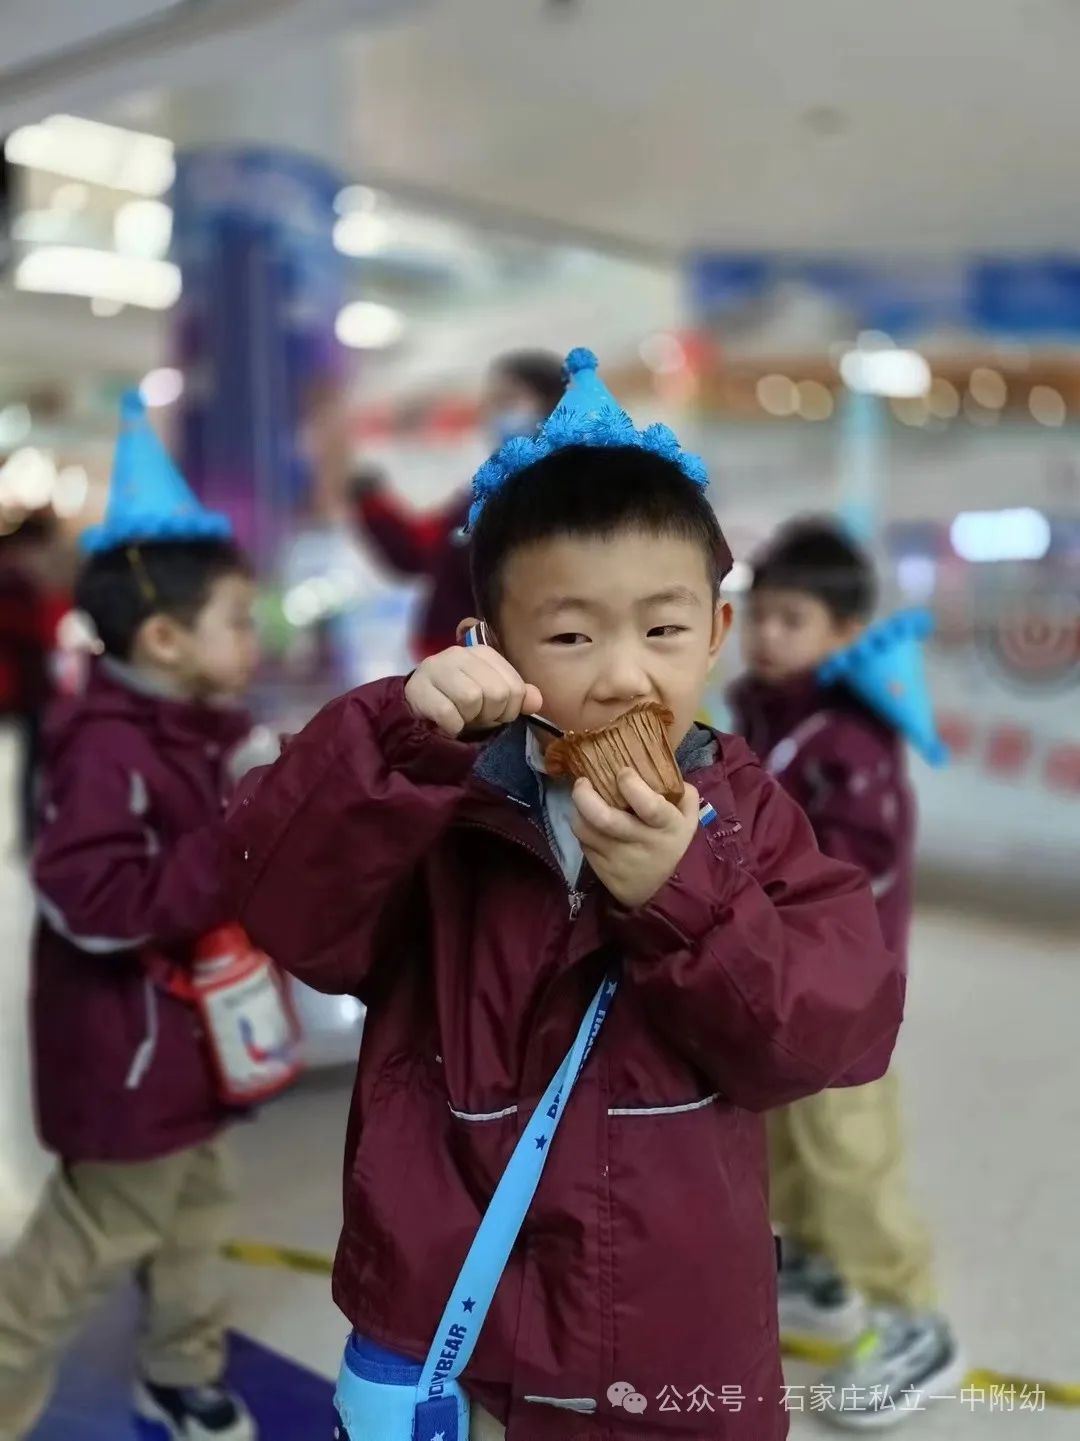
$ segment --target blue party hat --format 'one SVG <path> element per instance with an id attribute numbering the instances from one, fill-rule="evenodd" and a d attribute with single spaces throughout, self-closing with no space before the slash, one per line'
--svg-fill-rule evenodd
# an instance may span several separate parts
<path id="1" fill-rule="evenodd" d="M 566 360 L 567 387 L 559 404 L 533 437 L 515 437 L 509 440 L 478 470 L 473 480 L 473 501 L 469 516 L 469 526 L 475 524 L 488 497 L 502 487 L 509 478 L 547 456 L 570 446 L 612 447 L 639 447 L 674 463 L 689 479 L 704 489 L 708 484 L 707 470 L 701 458 L 683 451 L 675 434 L 665 425 L 655 423 L 640 432 L 599 377 L 597 356 L 587 348 L 572 349 Z"/>
<path id="2" fill-rule="evenodd" d="M 104 523 L 86 530 L 82 538 L 82 548 L 92 554 L 123 546 L 172 541 L 229 540 L 234 535 L 228 517 L 208 511 L 201 505 L 161 444 L 147 417 L 145 404 L 137 391 L 126 392 L 121 402 L 121 426 L 117 444 Z"/>
<path id="3" fill-rule="evenodd" d="M 869 627 L 849 648 L 832 656 L 819 668 L 818 677 L 823 684 L 844 683 L 883 719 L 904 735 L 931 765 L 944 765 L 949 753 L 935 730 L 931 698 L 927 687 L 921 642 L 933 629 L 932 618 L 926 610 L 911 610 L 898 613 Z"/>

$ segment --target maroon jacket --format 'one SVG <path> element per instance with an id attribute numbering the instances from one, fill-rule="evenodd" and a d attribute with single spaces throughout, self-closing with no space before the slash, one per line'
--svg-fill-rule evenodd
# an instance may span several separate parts
<path id="1" fill-rule="evenodd" d="M 361 494 L 356 511 L 367 535 L 385 561 L 402 575 L 429 577 L 431 585 L 413 642 L 414 653 L 419 660 L 454 645 L 459 622 L 475 613 L 467 539 L 461 532 L 468 518 L 469 498 L 455 498 L 445 509 L 429 515 L 411 515 L 383 489 L 370 489 Z"/>
<path id="2" fill-rule="evenodd" d="M 915 805 L 907 774 L 905 745 L 901 737 L 843 686 L 822 687 L 812 676 L 781 686 L 768 686 L 747 677 L 733 688 L 730 698 L 738 729 L 769 771 L 806 812 L 822 852 L 861 867 L 876 898 L 883 935 L 890 948 L 905 961 L 912 906 Z"/>
<path id="3" fill-rule="evenodd" d="M 17 566 L 0 560 L 0 715 L 21 715 L 35 710 L 44 703 L 48 693 L 48 644 L 44 619 L 44 600 L 40 588 L 30 575 Z"/>
<path id="4" fill-rule="evenodd" d="M 625 913 L 589 879 L 576 916 L 541 825 L 521 727 L 511 727 L 482 750 L 444 738 L 410 713 L 398 678 L 364 687 L 329 705 L 249 789 L 233 815 L 241 921 L 291 972 L 327 992 L 357 994 L 370 1006 L 346 1144 L 344 1226 L 335 1269 L 335 1298 L 358 1331 L 399 1352 L 422 1358 L 487 1203 L 530 1113 L 562 1060 L 606 966 L 621 959 L 624 982 L 566 1113 L 532 1207 L 465 1377 L 470 1390 L 508 1425 L 509 1441 L 657 1436 L 775 1441 L 787 1433 L 780 1402 L 774 1263 L 761 1111 L 842 1080 L 867 1080 L 884 1072 L 901 1017 L 900 975 L 882 943 L 870 894 L 854 869 L 821 857 L 803 815 L 756 763 L 742 741 L 695 728 L 680 750 L 680 763 L 717 809 L 720 822 L 696 835 L 677 874 L 641 912 Z M 663 1387 L 743 1386 L 745 1407 L 661 1413 L 655 1398 Z M 606 1395 L 614 1381 L 630 1381 L 650 1399 L 645 1418 L 614 1409 Z M 530 1401 L 528 1397 L 596 1398 L 593 1417 Z"/>
<path id="5" fill-rule="evenodd" d="M 153 984 L 143 963 L 151 950 L 183 963 L 200 935 L 231 918 L 222 877 L 226 752 L 250 731 L 245 713 L 171 701 L 136 693 L 99 665 L 84 697 L 57 706 L 48 729 L 43 818 L 33 869 L 40 914 L 34 943 L 33 1044 L 39 1130 L 44 1143 L 67 1161 L 146 1161 L 207 1139 L 225 1119 L 193 1008 Z"/>

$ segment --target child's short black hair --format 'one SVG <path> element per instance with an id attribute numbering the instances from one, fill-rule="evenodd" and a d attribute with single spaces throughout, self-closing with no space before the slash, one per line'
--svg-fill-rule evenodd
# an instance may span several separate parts
<path id="1" fill-rule="evenodd" d="M 752 561 L 753 578 L 750 590 L 781 589 L 808 593 L 822 602 L 836 621 L 869 619 L 876 607 L 878 586 L 876 573 L 871 557 L 830 518 L 809 517 L 798 519 L 781 528 Z"/>
<path id="2" fill-rule="evenodd" d="M 471 559 L 474 590 L 482 616 L 493 620 L 499 604 L 503 566 L 509 553 L 523 546 L 561 536 L 599 537 L 632 527 L 657 535 L 675 536 L 700 543 L 715 593 L 732 565 L 731 553 L 707 494 L 672 462 L 633 446 L 604 448 L 580 445 L 563 448 L 517 473 L 487 499 L 472 535 Z"/>
<path id="3" fill-rule="evenodd" d="M 250 575 L 249 563 L 236 545 L 229 541 L 209 540 L 157 543 L 111 549 L 88 556 L 75 583 L 75 605 L 92 619 L 105 653 L 123 661 L 129 660 L 139 628 L 153 615 L 165 614 L 185 625 L 193 625 L 217 580 L 229 574 Z"/>

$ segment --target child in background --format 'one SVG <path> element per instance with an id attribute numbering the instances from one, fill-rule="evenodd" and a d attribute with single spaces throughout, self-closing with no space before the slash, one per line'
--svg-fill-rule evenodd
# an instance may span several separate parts
<path id="1" fill-rule="evenodd" d="M 772 1213 L 784 1239 L 780 1289 L 781 1332 L 843 1344 L 863 1336 L 853 1359 L 827 1378 L 851 1403 L 826 1414 L 841 1424 L 872 1427 L 913 1412 L 917 1402 L 901 1395 L 947 1390 L 964 1375 L 955 1343 L 936 1307 L 930 1241 L 909 1197 L 896 1077 L 890 1073 L 869 1086 L 820 1092 L 772 1114 L 769 1119 Z M 824 686 L 815 678 L 822 662 L 854 642 L 875 610 L 876 579 L 870 559 L 830 521 L 807 520 L 786 526 L 756 559 L 746 615 L 744 649 L 749 674 L 731 694 L 737 726 L 769 771 L 806 812 L 823 853 L 859 866 L 871 883 L 885 940 L 905 966 L 911 909 L 915 817 L 902 736 L 843 685 Z M 868 1317 L 864 1296 L 875 1306 Z"/>
<path id="2" fill-rule="evenodd" d="M 347 1145 L 344 1226 L 335 1269 L 335 1297 L 354 1328 L 339 1389 L 343 1434 L 368 1441 L 351 1378 L 396 1375 L 426 1357 L 463 1262 L 521 1132 L 552 1113 L 537 1107 L 606 974 L 621 973 L 607 1019 L 555 1135 L 535 1138 L 550 1156 L 473 1352 L 476 1296 L 453 1299 L 450 1340 L 435 1371 L 450 1370 L 464 1347 L 473 1437 L 534 1441 L 662 1435 L 776 1441 L 785 1434 L 762 1111 L 823 1088 L 882 1075 L 901 1020 L 901 975 L 883 946 L 870 892 L 856 869 L 820 855 L 804 816 L 741 742 L 693 722 L 731 616 L 718 587 L 732 560 L 705 490 L 704 467 L 662 426 L 639 433 L 596 376 L 593 355 L 571 354 L 567 395 L 535 439 L 512 439 L 475 479 L 472 543 L 475 594 L 492 644 L 449 647 L 404 677 L 362 687 L 327 707 L 234 812 L 241 921 L 288 969 L 325 992 L 359 995 L 369 1007 Z M 585 780 L 560 780 L 546 768 L 550 730 L 602 727 L 648 701 L 665 705 L 686 788 L 676 804 L 624 769 L 618 809 Z"/>
<path id="3" fill-rule="evenodd" d="M 245 1441 L 253 1431 L 243 1405 L 222 1386 L 225 1317 L 216 1284 L 235 1183 L 221 1134 L 229 1118 L 192 1004 L 159 985 L 149 959 L 185 967 L 200 937 L 232 919 L 223 880 L 223 816 L 231 756 L 249 734 L 250 722 L 238 705 L 256 665 L 252 578 L 224 520 L 201 509 L 154 440 L 136 397 L 127 400 L 107 521 L 95 535 L 77 583 L 76 603 L 94 621 L 103 651 L 84 696 L 61 706 L 49 723 L 42 828 L 33 868 L 40 910 L 33 955 L 33 1044 L 39 1134 L 59 1162 L 38 1210 L 14 1251 L 0 1262 L 0 1437 L 8 1441 L 27 1435 L 47 1402 L 61 1351 L 90 1312 L 125 1277 L 136 1274 L 146 1299 L 136 1409 L 180 1438 Z"/>

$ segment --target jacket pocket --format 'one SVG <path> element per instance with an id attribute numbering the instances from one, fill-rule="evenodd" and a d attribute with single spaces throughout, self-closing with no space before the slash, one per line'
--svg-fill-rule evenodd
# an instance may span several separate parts
<path id="1" fill-rule="evenodd" d="M 764 1352 L 776 1349 L 775 1251 L 768 1213 L 761 1121 L 716 1096 L 708 1096 L 692 1102 L 608 1111 L 615 1372 L 630 1378 L 642 1393 L 655 1398 L 667 1385 L 687 1395 L 699 1386 L 720 1394 L 722 1386 L 737 1383 L 759 1366 Z M 672 1431 L 679 1434 L 678 1417 L 672 1417 Z"/>

